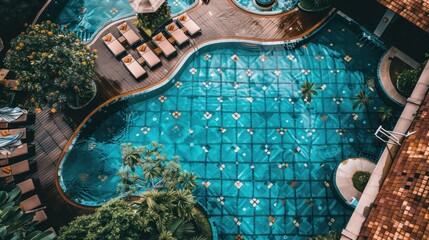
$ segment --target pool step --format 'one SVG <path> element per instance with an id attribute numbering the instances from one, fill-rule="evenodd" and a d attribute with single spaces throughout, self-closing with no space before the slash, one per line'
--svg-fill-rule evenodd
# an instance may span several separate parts
<path id="1" fill-rule="evenodd" d="M 364 45 L 374 50 L 378 51 L 382 53 L 385 51 L 385 45 L 379 40 L 367 33 L 364 32 L 356 36 L 358 40 L 357 44 L 360 45 Z"/>

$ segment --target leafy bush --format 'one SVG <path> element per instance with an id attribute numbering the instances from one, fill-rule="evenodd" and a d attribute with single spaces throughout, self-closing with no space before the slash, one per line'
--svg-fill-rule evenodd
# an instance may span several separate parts
<path id="1" fill-rule="evenodd" d="M 129 203 L 121 200 L 114 200 L 99 208 L 94 214 L 79 216 L 68 225 L 61 228 L 58 240 L 65 239 L 69 240 L 78 239 L 141 239 L 140 234 L 145 230 L 142 217 L 140 215 Z"/>
<path id="2" fill-rule="evenodd" d="M 19 198 L 21 189 L 16 188 L 9 192 L 4 191 L 0 191 L 0 239 L 30 239 L 39 240 L 43 239 L 46 240 L 50 239 L 54 239 L 53 234 L 41 232 L 35 229 L 36 223 L 32 221 L 35 214 L 25 214 L 19 206 L 19 201 L 17 201 Z"/>
<path id="3" fill-rule="evenodd" d="M 353 185 L 358 191 L 363 192 L 370 178 L 371 174 L 372 173 L 362 171 L 358 171 L 353 175 L 352 179 Z"/>
<path id="4" fill-rule="evenodd" d="M 411 95 L 414 88 L 418 80 L 421 73 L 421 69 L 406 69 L 399 74 L 397 81 L 397 87 L 399 91 L 403 96 L 408 97 Z"/>
<path id="5" fill-rule="evenodd" d="M 137 19 L 134 23 L 137 27 L 145 31 L 148 36 L 150 36 L 161 26 L 167 21 L 171 18 L 171 13 L 170 8 L 167 3 L 168 2 L 164 2 L 156 12 L 152 13 L 140 13 L 137 15 Z"/>
<path id="6" fill-rule="evenodd" d="M 115 200 L 103 206 L 92 215 L 78 217 L 67 226 L 61 229 L 59 239 L 131 239 L 135 240 L 144 239 L 197 239 L 201 240 L 212 239 L 211 227 L 205 215 L 195 205 L 195 198 L 191 192 L 196 186 L 196 176 L 192 173 L 188 173 L 182 170 L 177 158 L 169 159 L 166 155 L 161 153 L 163 148 L 161 144 L 154 142 L 151 146 L 134 147 L 130 144 L 123 144 L 123 161 L 120 173 L 121 182 L 118 186 L 118 191 L 126 197 L 122 200 Z M 133 200 L 128 202 L 124 200 Z"/>
<path id="7" fill-rule="evenodd" d="M 304 9 L 313 11 L 322 10 L 332 5 L 332 0 L 301 0 L 299 3 L 300 7 L 301 7 Z"/>
<path id="8" fill-rule="evenodd" d="M 317 235 L 316 240 L 340 240 L 341 236 L 341 233 L 334 231 L 329 231 L 329 233 L 325 235 L 321 236 L 318 236 Z"/>
<path id="9" fill-rule="evenodd" d="M 38 112 L 45 105 L 51 107 L 56 104 L 62 106 L 66 101 L 75 105 L 90 100 L 93 96 L 94 90 L 93 77 L 95 74 L 95 69 L 94 62 L 97 57 L 95 51 L 90 51 L 89 47 L 80 42 L 80 40 L 74 37 L 74 33 L 70 33 L 60 30 L 59 25 L 48 21 L 32 26 L 28 26 L 26 31 L 17 36 L 11 43 L 12 47 L 8 52 L 4 61 L 6 66 L 17 73 L 17 77 L 20 81 L 20 88 L 29 92 L 30 96 L 28 103 L 29 107 L 35 107 Z M 57 110 L 52 109 L 53 112 Z"/>

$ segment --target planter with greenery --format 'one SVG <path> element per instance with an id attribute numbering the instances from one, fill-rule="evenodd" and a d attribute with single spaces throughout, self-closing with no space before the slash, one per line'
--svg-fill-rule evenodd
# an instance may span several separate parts
<path id="1" fill-rule="evenodd" d="M 80 109 L 86 106 L 96 97 L 97 93 L 97 87 L 94 81 L 90 82 L 91 88 L 87 89 L 83 89 L 77 94 L 70 94 L 66 95 L 67 105 L 70 108 L 75 110 Z"/>
<path id="2" fill-rule="evenodd" d="M 317 11 L 321 11 L 325 10 L 329 8 L 333 5 L 333 1 L 331 0 L 301 0 L 298 4 L 299 8 L 305 11 L 313 12 Z"/>
<path id="3" fill-rule="evenodd" d="M 361 171 L 356 171 L 352 177 L 353 186 L 360 192 L 363 192 L 370 178 L 371 174 L 372 173 Z"/>
<path id="4" fill-rule="evenodd" d="M 84 102 L 91 101 L 94 93 L 93 82 L 93 78 L 96 72 L 94 62 L 97 57 L 94 50 L 92 51 L 71 33 L 61 30 L 58 25 L 49 21 L 32 26 L 28 26 L 26 31 L 17 36 L 11 43 L 12 47 L 7 53 L 5 60 L 4 60 L 6 67 L 16 72 L 17 78 L 21 80 L 20 85 L 21 89 L 28 92 L 30 96 L 27 103 L 28 107 L 35 107 L 37 112 L 45 105 L 52 108 L 51 111 L 55 113 L 56 109 L 52 107 L 56 105 L 62 107 L 68 101 L 73 101 L 72 105 L 79 103 L 83 105 Z M 73 99 L 66 96 L 74 96 Z"/>
<path id="5" fill-rule="evenodd" d="M 196 187 L 196 174 L 182 171 L 177 157 L 170 159 L 162 153 L 163 145 L 153 142 L 149 147 L 135 147 L 130 144 L 123 144 L 123 162 L 119 175 L 121 179 L 117 190 L 123 195 L 123 200 L 114 200 L 101 207 L 97 212 L 91 215 L 78 217 L 68 225 L 61 229 L 59 239 L 154 239 L 169 240 L 184 239 L 207 240 L 212 239 L 212 232 L 210 224 L 203 212 L 196 206 L 195 199 L 191 191 Z"/>
<path id="6" fill-rule="evenodd" d="M 153 33 L 166 22 L 170 19 L 171 19 L 171 13 L 170 8 L 166 0 L 159 8 L 156 12 L 152 13 L 140 13 L 137 15 L 137 19 L 134 21 L 134 25 L 143 30 L 148 36 L 152 36 Z"/>
<path id="7" fill-rule="evenodd" d="M 405 97 L 410 97 L 419 78 L 421 73 L 421 69 L 406 69 L 400 73 L 397 79 L 397 86 L 399 93 Z"/>
<path id="8" fill-rule="evenodd" d="M 18 201 L 21 190 L 18 187 L 9 192 L 0 191 L 0 239 L 25 239 L 40 240 L 42 239 L 47 240 L 55 238 L 52 233 L 41 232 L 35 229 L 36 224 L 33 220 L 34 214 L 24 213 L 19 206 L 19 201 Z"/>

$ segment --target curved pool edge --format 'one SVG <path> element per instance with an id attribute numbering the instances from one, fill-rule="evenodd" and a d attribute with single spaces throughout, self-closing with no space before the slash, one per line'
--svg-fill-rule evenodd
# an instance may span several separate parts
<path id="1" fill-rule="evenodd" d="M 59 170 L 62 165 L 62 160 L 68 151 L 74 144 L 81 130 L 94 114 L 104 107 L 124 98 L 142 94 L 158 89 L 169 83 L 180 70 L 181 68 L 191 56 L 201 48 L 207 46 L 218 43 L 229 43 L 227 42 L 254 44 L 264 46 L 280 45 L 295 44 L 303 41 L 309 38 L 315 34 L 327 24 L 336 14 L 332 14 L 337 10 L 332 9 L 326 17 L 319 22 L 312 28 L 306 32 L 293 38 L 284 38 L 284 40 L 263 40 L 255 38 L 239 37 L 224 37 L 205 40 L 195 45 L 194 48 L 188 49 L 180 58 L 176 64 L 167 74 L 163 79 L 156 83 L 127 92 L 123 93 L 111 98 L 100 105 L 90 112 L 74 131 L 70 138 L 67 142 L 57 161 L 55 172 L 55 183 L 58 191 L 63 199 L 70 204 L 76 207 L 90 210 L 94 210 L 101 206 L 89 206 L 78 203 L 69 198 L 62 188 L 59 181 Z"/>

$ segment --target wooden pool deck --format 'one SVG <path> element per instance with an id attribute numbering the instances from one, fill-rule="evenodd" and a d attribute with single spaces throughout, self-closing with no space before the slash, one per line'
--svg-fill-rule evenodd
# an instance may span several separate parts
<path id="1" fill-rule="evenodd" d="M 47 206 L 51 225 L 56 229 L 68 222 L 78 215 L 89 211 L 72 206 L 61 197 L 55 185 L 55 170 L 58 159 L 71 136 L 75 127 L 92 111 L 108 99 L 125 93 L 159 83 L 177 66 L 187 52 L 193 50 L 189 47 L 177 48 L 178 52 L 177 56 L 170 59 L 161 57 L 162 65 L 154 70 L 144 67 L 148 74 L 147 78 L 139 82 L 134 79 L 121 62 L 114 58 L 110 51 L 105 47 L 101 40 L 97 39 L 90 47 L 97 49 L 99 57 L 95 63 L 99 74 L 96 78 L 98 89 L 97 97 L 90 105 L 79 111 L 69 110 L 55 114 L 51 114 L 46 110 L 36 116 L 35 133 L 36 156 L 34 157 L 38 165 L 38 170 L 31 176 L 40 180 L 42 188 L 39 194 L 43 197 Z M 189 16 L 202 28 L 202 34 L 193 38 L 197 44 L 216 39 L 227 38 L 241 38 L 272 41 L 279 40 L 295 39 L 307 35 L 319 26 L 334 11 L 328 11 L 320 13 L 306 13 L 296 9 L 284 14 L 271 17 L 264 17 L 246 13 L 237 7 L 229 0 L 215 0 L 206 5 L 199 5 L 188 12 Z M 99 36 L 103 36 L 108 32 L 112 32 L 117 38 L 119 34 L 116 28 L 117 24 L 103 31 Z M 127 48 L 128 52 L 137 57 L 135 49 Z"/>

